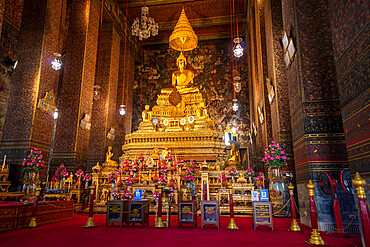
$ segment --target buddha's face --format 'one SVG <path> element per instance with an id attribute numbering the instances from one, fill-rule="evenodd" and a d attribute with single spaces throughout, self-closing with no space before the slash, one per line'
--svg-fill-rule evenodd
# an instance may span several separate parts
<path id="1" fill-rule="evenodd" d="M 180 59 L 178 62 L 178 67 L 181 72 L 184 68 L 185 66 L 185 60 L 184 59 Z"/>

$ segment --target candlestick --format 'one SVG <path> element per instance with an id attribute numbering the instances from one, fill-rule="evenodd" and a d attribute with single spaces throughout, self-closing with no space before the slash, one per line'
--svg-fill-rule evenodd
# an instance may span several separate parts
<path id="1" fill-rule="evenodd" d="M 2 166 L 2 171 L 4 171 L 6 162 L 6 155 L 4 155 L 4 158 Z"/>

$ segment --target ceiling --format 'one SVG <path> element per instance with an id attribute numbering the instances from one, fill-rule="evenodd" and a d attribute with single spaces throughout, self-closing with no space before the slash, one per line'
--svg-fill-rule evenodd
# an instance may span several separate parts
<path id="1" fill-rule="evenodd" d="M 207 40 L 214 39 L 229 38 L 231 34 L 231 15 L 230 6 L 234 5 L 233 25 L 233 29 L 236 34 L 236 19 L 238 24 L 239 35 L 243 36 L 243 30 L 245 30 L 246 20 L 246 16 L 247 0 L 187 0 L 183 1 L 175 0 L 150 0 L 146 1 L 142 0 L 128 0 L 128 15 L 130 20 L 133 21 L 136 17 L 140 17 L 141 13 L 141 7 L 145 5 L 149 8 L 149 16 L 154 18 L 155 22 L 159 24 L 159 34 L 153 37 L 149 37 L 143 44 L 155 44 L 168 43 L 168 39 L 172 32 L 180 15 L 182 8 L 184 8 L 191 25 L 197 35 L 199 40 Z M 126 4 L 127 0 L 116 0 L 123 11 L 126 11 Z"/>

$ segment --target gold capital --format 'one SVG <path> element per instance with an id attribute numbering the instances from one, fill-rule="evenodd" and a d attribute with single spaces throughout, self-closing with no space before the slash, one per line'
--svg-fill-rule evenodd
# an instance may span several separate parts
<path id="1" fill-rule="evenodd" d="M 293 195 L 294 185 L 293 187 L 290 181 L 288 188 L 289 190 L 289 194 L 292 195 Z"/>
<path id="2" fill-rule="evenodd" d="M 358 198 L 366 198 L 366 196 L 364 188 L 366 185 L 366 184 L 365 180 L 361 178 L 358 172 L 356 172 L 356 175 L 354 179 L 353 178 L 353 183 L 356 188 L 357 192 Z"/>
<path id="3" fill-rule="evenodd" d="M 307 185 L 307 187 L 309 191 L 309 196 L 314 196 L 314 190 L 315 186 L 310 179 L 309 182 Z"/>

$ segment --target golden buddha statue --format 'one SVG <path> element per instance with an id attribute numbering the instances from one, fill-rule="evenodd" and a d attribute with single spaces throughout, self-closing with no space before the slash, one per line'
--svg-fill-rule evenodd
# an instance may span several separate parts
<path id="1" fill-rule="evenodd" d="M 106 159 L 104 165 L 103 163 L 104 169 L 105 170 L 109 170 L 116 169 L 118 166 L 117 162 L 111 159 L 113 155 L 112 148 L 110 145 L 108 148 L 108 150 L 106 154 Z"/>
<path id="2" fill-rule="evenodd" d="M 176 63 L 178 67 L 179 70 L 173 72 L 172 77 L 172 85 L 179 89 L 181 89 L 187 87 L 191 87 L 193 86 L 193 82 L 194 74 L 192 71 L 184 69 L 186 67 L 187 63 L 185 56 L 184 56 L 181 51 L 179 58 L 178 56 L 177 61 Z"/>
<path id="3" fill-rule="evenodd" d="M 230 158 L 227 160 L 226 164 L 229 165 L 239 165 L 240 163 L 240 157 L 239 150 L 236 149 L 235 143 L 232 143 L 231 146 L 230 154 Z"/>
<path id="4" fill-rule="evenodd" d="M 154 160 L 158 160 L 159 158 L 159 156 L 158 151 L 159 153 L 158 147 L 155 147 L 151 154 L 151 158 Z"/>
<path id="5" fill-rule="evenodd" d="M 141 121 L 146 122 L 150 121 L 151 117 L 151 114 L 152 116 L 150 109 L 149 111 L 150 106 L 149 105 L 145 105 L 145 109 L 142 113 L 142 118 L 143 120 Z"/>

